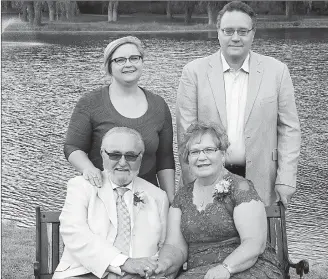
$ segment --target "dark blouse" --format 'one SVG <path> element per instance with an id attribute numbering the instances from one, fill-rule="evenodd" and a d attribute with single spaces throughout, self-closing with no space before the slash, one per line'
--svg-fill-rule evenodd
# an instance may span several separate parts
<path id="1" fill-rule="evenodd" d="M 173 133 L 171 113 L 166 103 L 163 98 L 148 91 L 143 88 L 148 104 L 148 108 L 144 115 L 138 118 L 127 118 L 121 115 L 114 107 L 109 97 L 108 86 L 106 86 L 86 94 L 80 98 L 72 114 L 66 136 L 64 147 L 64 152 L 67 159 L 74 150 L 81 150 L 88 154 L 88 156 L 94 166 L 102 170 L 103 168 L 102 158 L 100 154 L 101 141 L 106 132 L 114 127 L 123 126 L 137 130 L 143 138 L 145 145 L 145 149 L 139 173 L 139 176 L 152 183 L 157 185 L 156 173 L 161 170 L 166 169 L 174 169 L 175 167 L 173 152 Z"/>

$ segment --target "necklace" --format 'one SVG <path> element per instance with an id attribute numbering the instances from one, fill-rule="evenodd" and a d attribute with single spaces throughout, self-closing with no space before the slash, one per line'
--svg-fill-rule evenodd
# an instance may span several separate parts
<path id="1" fill-rule="evenodd" d="M 198 210 L 202 210 L 209 204 L 213 202 L 213 197 L 214 189 L 217 183 L 222 180 L 225 175 L 226 175 L 227 171 L 224 169 L 222 173 L 215 180 L 212 184 L 208 185 L 202 185 L 200 184 L 198 179 L 194 182 L 193 201 L 193 202 L 196 206 Z"/>
<path id="2" fill-rule="evenodd" d="M 214 184 L 206 186 L 202 186 L 197 183 L 195 183 L 194 186 L 193 198 L 193 202 L 197 207 L 197 208 L 202 210 L 203 208 L 207 206 L 207 204 L 211 203 L 213 199 L 212 197 L 214 189 Z"/>

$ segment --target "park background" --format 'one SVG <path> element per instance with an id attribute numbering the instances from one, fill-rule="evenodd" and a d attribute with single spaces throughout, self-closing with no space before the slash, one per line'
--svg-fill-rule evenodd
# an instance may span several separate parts
<path id="1" fill-rule="evenodd" d="M 101 68 L 103 49 L 110 40 L 126 34 L 136 34 L 146 45 L 145 71 L 141 81 L 141 85 L 164 97 L 169 104 L 175 126 L 175 95 L 182 68 L 187 62 L 214 52 L 219 48 L 216 36 L 215 19 L 218 11 L 228 1 L 1 1 L 2 29 L 2 125 L 2 278 L 33 278 L 33 263 L 35 259 L 35 248 L 34 207 L 40 205 L 47 210 L 60 210 L 65 197 L 66 181 L 76 173 L 63 157 L 62 146 L 70 115 L 77 100 L 85 92 L 108 83 Z M 288 64 L 293 79 L 303 135 L 297 193 L 287 214 L 289 245 L 292 258 L 296 260 L 308 258 L 311 264 L 311 272 L 306 278 L 327 278 L 327 235 L 328 231 L 327 202 L 327 120 L 327 65 L 328 1 L 249 1 L 259 18 L 254 50 L 274 57 Z"/>

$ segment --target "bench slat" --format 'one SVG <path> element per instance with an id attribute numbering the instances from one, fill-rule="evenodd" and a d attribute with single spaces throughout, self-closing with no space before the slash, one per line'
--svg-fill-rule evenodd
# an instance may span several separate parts
<path id="1" fill-rule="evenodd" d="M 40 219 L 41 223 L 59 223 L 59 218 L 60 212 L 44 211 L 42 211 L 41 214 Z"/>
<path id="2" fill-rule="evenodd" d="M 40 253 L 40 274 L 45 274 L 49 273 L 49 248 L 50 248 L 48 244 L 49 243 L 48 230 L 48 224 L 46 223 L 42 223 L 40 224 L 41 230 L 41 246 Z"/>
<path id="3" fill-rule="evenodd" d="M 53 273 L 55 269 L 59 263 L 59 223 L 53 223 L 52 226 L 52 271 Z"/>
<path id="4" fill-rule="evenodd" d="M 266 212 L 267 218 L 279 218 L 281 217 L 281 213 L 280 208 L 278 205 L 272 205 L 274 206 L 266 207 Z"/>

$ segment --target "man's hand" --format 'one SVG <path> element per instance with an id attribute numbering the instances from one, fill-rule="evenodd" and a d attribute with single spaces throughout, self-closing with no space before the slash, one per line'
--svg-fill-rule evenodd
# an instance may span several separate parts
<path id="1" fill-rule="evenodd" d="M 205 275 L 204 279 L 229 279 L 231 275 L 230 274 L 228 270 L 221 265 L 219 265 L 214 267 L 210 269 L 209 269 Z"/>
<path id="2" fill-rule="evenodd" d="M 148 258 L 144 257 L 146 258 L 128 258 L 125 262 L 121 267 L 121 270 L 128 273 L 133 274 L 138 274 L 143 277 L 147 276 L 148 277 L 152 274 L 157 267 L 157 261 L 153 258 Z"/>
<path id="3" fill-rule="evenodd" d="M 278 202 L 280 200 L 283 204 L 286 210 L 292 196 L 296 191 L 296 188 L 283 184 L 276 184 L 275 187 L 275 191 L 277 195 L 277 199 L 276 202 Z"/>
<path id="4" fill-rule="evenodd" d="M 83 170 L 83 177 L 87 180 L 94 186 L 99 188 L 102 187 L 102 177 L 101 170 L 95 167 L 91 167 L 93 168 L 88 168 Z"/>

